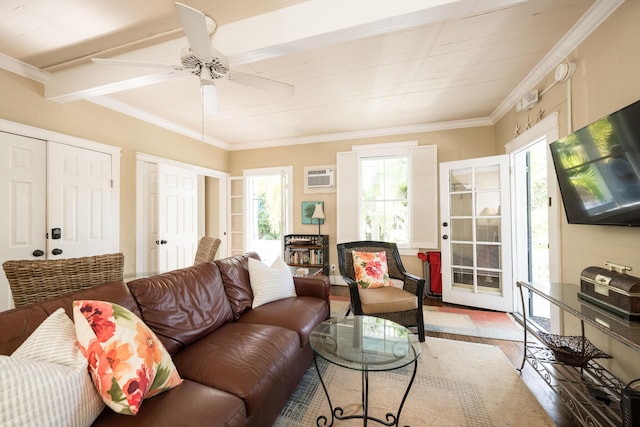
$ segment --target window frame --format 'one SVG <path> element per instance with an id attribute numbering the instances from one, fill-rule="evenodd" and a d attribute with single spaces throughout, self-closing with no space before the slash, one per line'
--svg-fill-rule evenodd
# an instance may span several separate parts
<path id="1" fill-rule="evenodd" d="M 408 198 L 409 202 L 408 223 L 409 240 L 405 245 L 398 244 L 401 254 L 414 255 L 421 249 L 435 249 L 439 248 L 438 205 L 437 145 L 418 145 L 417 141 L 400 142 L 353 146 L 351 151 L 337 153 L 337 243 L 360 240 L 360 219 L 361 181 L 360 176 L 361 158 L 399 156 L 408 154 L 409 164 Z"/>

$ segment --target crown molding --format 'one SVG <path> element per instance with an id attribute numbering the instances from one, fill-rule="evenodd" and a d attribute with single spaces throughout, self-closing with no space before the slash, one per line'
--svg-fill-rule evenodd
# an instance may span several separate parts
<path id="1" fill-rule="evenodd" d="M 102 96 L 86 100 L 104 107 L 154 125 L 205 143 L 209 144 L 227 151 L 232 150 L 229 144 L 217 139 L 203 135 L 190 129 L 154 115 L 142 110 L 121 102 L 109 96 Z"/>
<path id="2" fill-rule="evenodd" d="M 570 30 L 566 33 L 508 96 L 503 101 L 490 116 L 491 120 L 495 123 L 499 120 L 510 110 L 516 105 L 527 91 L 531 90 L 538 84 L 574 50 L 622 4 L 625 0 L 597 0 Z"/>
<path id="3" fill-rule="evenodd" d="M 38 82 L 44 84 L 50 79 L 50 74 L 35 67 L 4 54 L 0 53 L 0 68 L 21 76 Z"/>
<path id="4" fill-rule="evenodd" d="M 229 150 L 234 151 L 295 145 L 342 141 L 351 140 L 364 139 L 387 136 L 412 134 L 473 127 L 491 126 L 495 123 L 488 118 L 473 119 L 425 124 L 357 131 L 334 133 L 274 140 L 270 140 L 247 143 L 232 144 Z"/>

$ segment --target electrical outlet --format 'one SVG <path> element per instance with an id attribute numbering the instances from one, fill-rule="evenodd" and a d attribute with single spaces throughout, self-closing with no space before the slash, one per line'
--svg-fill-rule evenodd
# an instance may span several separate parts
<path id="1" fill-rule="evenodd" d="M 335 273 L 336 266 L 334 265 L 336 264 L 331 264 L 330 269 L 331 273 Z"/>

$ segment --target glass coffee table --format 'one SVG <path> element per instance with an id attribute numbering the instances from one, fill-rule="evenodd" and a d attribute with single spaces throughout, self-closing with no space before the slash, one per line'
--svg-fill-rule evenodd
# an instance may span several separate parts
<path id="1" fill-rule="evenodd" d="M 310 345 L 314 352 L 314 361 L 317 373 L 328 401 L 331 413 L 331 421 L 324 415 L 318 416 L 316 424 L 320 426 L 333 425 L 335 419 L 341 420 L 350 419 L 362 419 L 365 427 L 370 420 L 388 426 L 398 426 L 401 412 L 416 375 L 421 348 L 418 338 L 406 328 L 392 321 L 370 316 L 352 316 L 328 319 L 317 326 L 310 335 Z M 369 372 L 395 370 L 413 363 L 413 372 L 396 414 L 389 412 L 384 420 L 371 416 L 368 411 L 369 385 Z M 362 414 L 346 415 L 341 407 L 333 407 L 329 393 L 318 367 L 318 356 L 330 363 L 344 368 L 360 371 L 362 376 Z"/>

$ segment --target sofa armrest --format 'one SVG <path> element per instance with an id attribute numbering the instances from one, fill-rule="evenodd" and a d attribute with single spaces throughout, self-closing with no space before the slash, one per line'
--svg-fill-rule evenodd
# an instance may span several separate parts
<path id="1" fill-rule="evenodd" d="M 307 296 L 320 298 L 329 302 L 330 296 L 330 282 L 329 277 L 322 275 L 317 276 L 301 277 L 293 277 L 297 296 Z"/>

